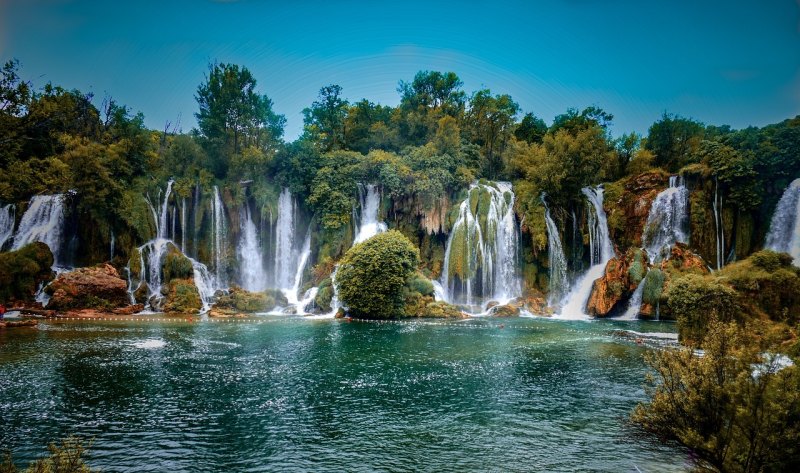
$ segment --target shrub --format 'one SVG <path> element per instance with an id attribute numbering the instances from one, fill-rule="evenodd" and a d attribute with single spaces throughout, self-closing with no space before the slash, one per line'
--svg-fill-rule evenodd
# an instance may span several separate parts
<path id="1" fill-rule="evenodd" d="M 341 262 L 336 276 L 340 298 L 353 316 L 364 318 L 390 318 L 403 314 L 404 298 L 404 288 L 409 277 L 413 274 L 419 263 L 419 250 L 404 236 L 398 231 L 394 230 L 382 233 L 354 246 L 346 253 Z"/>
<path id="2" fill-rule="evenodd" d="M 32 300 L 40 284 L 47 282 L 53 279 L 51 267 L 53 263 L 53 255 L 46 243 L 34 242 L 15 251 L 0 253 L 0 304 L 16 300 Z"/>
<path id="3" fill-rule="evenodd" d="M 735 291 L 727 285 L 711 278 L 693 274 L 687 274 L 671 283 L 667 295 L 669 305 L 677 321 L 679 334 L 682 340 L 692 342 L 700 343 L 704 337 L 711 318 L 716 318 L 724 322 L 728 322 L 738 315 L 738 308 Z"/>
<path id="4" fill-rule="evenodd" d="M 193 278 L 193 266 L 191 260 L 185 256 L 175 247 L 171 245 L 170 249 L 165 258 L 163 268 L 164 278 L 164 282 L 168 283 L 173 279 L 188 279 Z"/>
<path id="5" fill-rule="evenodd" d="M 689 348 L 652 351 L 646 359 L 655 372 L 647 377 L 649 401 L 638 405 L 632 416 L 633 423 L 645 433 L 663 442 L 674 442 L 691 450 L 698 471 L 754 472 L 800 471 L 800 370 L 797 366 L 783 367 L 778 357 L 760 355 L 765 348 L 758 346 L 750 328 L 742 329 L 733 324 L 726 324 L 711 319 L 703 346 L 703 355 Z"/>
<path id="6" fill-rule="evenodd" d="M 658 304 L 661 297 L 665 280 L 665 274 L 659 269 L 653 267 L 646 275 L 644 279 L 644 284 L 642 296 L 642 301 L 647 304 L 654 306 Z"/>
<path id="7" fill-rule="evenodd" d="M 52 442 L 48 447 L 49 455 L 33 462 L 23 471 L 18 470 L 14 464 L 10 453 L 6 452 L 5 456 L 0 464 L 0 473 L 91 473 L 98 470 L 93 470 L 86 464 L 84 459 L 87 449 L 80 438 L 74 437 L 69 437 L 60 441 L 60 445 Z"/>

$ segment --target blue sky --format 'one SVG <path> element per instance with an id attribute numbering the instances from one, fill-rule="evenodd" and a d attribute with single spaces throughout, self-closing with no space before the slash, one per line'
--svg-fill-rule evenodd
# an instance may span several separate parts
<path id="1" fill-rule="evenodd" d="M 353 1 L 135 1 L 68 1 L 0 0 L 0 59 L 18 58 L 25 78 L 40 87 L 47 82 L 94 93 L 98 104 L 106 94 L 144 114 L 148 126 L 159 129 L 180 115 L 184 132 L 196 125 L 194 93 L 211 60 L 246 65 L 257 77 L 259 90 L 272 98 L 277 112 L 287 115 L 286 137 L 293 140 L 302 130 L 301 110 L 314 100 L 321 86 L 337 83 L 351 102 L 363 98 L 389 105 L 398 104 L 397 81 L 410 80 L 418 70 L 453 70 L 462 78 L 468 92 L 487 86 L 495 93 L 509 93 L 525 112 L 532 112 L 549 122 L 569 107 L 601 106 L 615 115 L 613 133 L 642 132 L 665 111 L 737 128 L 776 122 L 800 113 L 800 6 L 794 0 L 764 2 L 583 0 L 529 2 Z"/>

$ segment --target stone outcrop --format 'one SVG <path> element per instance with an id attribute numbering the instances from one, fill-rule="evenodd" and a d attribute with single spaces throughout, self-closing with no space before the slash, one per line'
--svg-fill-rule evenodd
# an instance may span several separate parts
<path id="1" fill-rule="evenodd" d="M 620 248 L 642 247 L 642 235 L 653 201 L 659 193 L 667 187 L 669 175 L 659 171 L 650 171 L 606 186 L 606 198 L 604 202 L 604 206 L 608 216 L 609 230 L 611 238 Z"/>
<path id="2" fill-rule="evenodd" d="M 128 306 L 130 301 L 127 291 L 127 282 L 120 277 L 116 269 L 108 264 L 102 264 L 97 266 L 77 269 L 73 271 L 61 274 L 46 288 L 46 292 L 52 296 L 46 307 L 52 310 L 93 309 L 111 310 Z"/>
<path id="3" fill-rule="evenodd" d="M 631 248 L 621 257 L 613 257 L 606 265 L 604 275 L 595 282 L 587 304 L 587 312 L 591 315 L 598 317 L 605 317 L 612 313 L 615 309 L 619 310 L 622 302 L 628 301 L 647 271 L 648 260 L 645 252 L 637 248 Z"/>
<path id="4" fill-rule="evenodd" d="M 167 293 L 164 300 L 163 311 L 168 314 L 198 314 L 202 308 L 202 301 L 198 290 L 192 279 L 171 279 L 167 287 Z"/>
<path id="5" fill-rule="evenodd" d="M 286 305 L 288 302 L 283 294 L 277 290 L 268 290 L 264 292 L 250 292 L 236 286 L 232 286 L 227 294 L 220 295 L 209 313 L 210 317 L 242 317 L 248 314 L 260 312 L 267 312 L 272 310 L 279 305 Z"/>

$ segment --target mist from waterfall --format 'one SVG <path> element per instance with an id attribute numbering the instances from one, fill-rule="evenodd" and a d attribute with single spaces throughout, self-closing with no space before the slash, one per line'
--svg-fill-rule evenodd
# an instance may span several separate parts
<path id="1" fill-rule="evenodd" d="M 651 263 L 664 256 L 663 252 L 667 250 L 677 242 L 688 243 L 689 239 L 689 192 L 685 185 L 683 177 L 671 176 L 669 180 L 669 187 L 657 195 L 652 204 L 642 236 L 642 243 L 650 258 Z"/>
<path id="2" fill-rule="evenodd" d="M 459 206 L 458 216 L 450 232 L 446 248 L 441 284 L 445 300 L 452 303 L 476 307 L 482 307 L 486 302 L 495 301 L 503 304 L 521 295 L 521 284 L 517 273 L 518 243 L 518 228 L 513 208 L 515 196 L 510 183 L 506 182 L 475 183 L 470 186 L 467 197 Z"/>
<path id="3" fill-rule="evenodd" d="M 793 264 L 800 267 L 800 217 L 800 177 L 791 182 L 783 194 L 777 205 L 771 220 L 770 227 L 765 242 L 765 248 L 780 252 L 789 253 L 794 259 Z"/>
<path id="4" fill-rule="evenodd" d="M 12 250 L 17 250 L 30 243 L 36 241 L 42 242 L 48 245 L 54 257 L 54 267 L 64 266 L 64 261 L 61 253 L 64 225 L 63 193 L 52 195 L 39 195 L 32 197 L 27 208 L 13 237 L 13 243 Z"/>

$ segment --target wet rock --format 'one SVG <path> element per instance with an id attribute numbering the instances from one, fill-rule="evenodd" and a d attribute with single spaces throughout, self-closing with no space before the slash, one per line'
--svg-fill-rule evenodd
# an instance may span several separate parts
<path id="1" fill-rule="evenodd" d="M 509 317 L 515 317 L 520 315 L 520 307 L 510 304 L 504 305 L 497 305 L 493 307 L 489 310 L 489 314 L 494 317 L 498 317 L 502 318 Z"/>
<path id="2" fill-rule="evenodd" d="M 648 259 L 646 254 L 642 249 L 632 248 L 620 257 L 615 257 L 608 261 L 603 276 L 595 281 L 587 305 L 587 313 L 597 317 L 606 317 L 615 310 L 620 310 L 624 302 L 628 301 L 647 271 L 648 265 Z"/>
<path id="3" fill-rule="evenodd" d="M 202 301 L 198 290 L 192 279 L 172 279 L 166 287 L 168 288 L 163 307 L 163 311 L 168 314 L 197 314 L 202 308 Z"/>
<path id="4" fill-rule="evenodd" d="M 130 302 L 127 290 L 127 282 L 120 277 L 116 269 L 107 263 L 87 268 L 82 268 L 69 272 L 60 274 L 45 290 L 52 297 L 47 305 L 47 309 L 56 310 L 94 309 L 109 310 L 127 306 Z"/>

